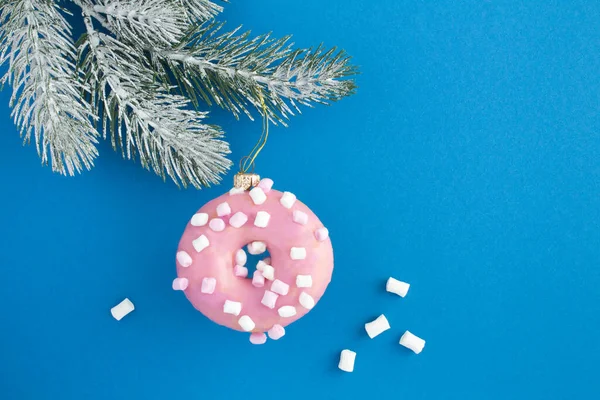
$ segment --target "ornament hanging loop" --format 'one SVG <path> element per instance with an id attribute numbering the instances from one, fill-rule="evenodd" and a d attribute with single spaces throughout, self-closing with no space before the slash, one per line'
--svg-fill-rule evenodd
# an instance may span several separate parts
<path id="1" fill-rule="evenodd" d="M 257 186 L 260 180 L 260 176 L 254 173 L 255 163 L 256 158 L 266 144 L 269 133 L 269 122 L 268 111 L 262 93 L 262 89 L 259 89 L 259 95 L 261 103 L 263 118 L 263 130 L 260 138 L 252 150 L 249 155 L 243 157 L 240 161 L 240 170 L 234 177 L 234 188 L 243 188 L 245 191 L 252 187 Z"/>

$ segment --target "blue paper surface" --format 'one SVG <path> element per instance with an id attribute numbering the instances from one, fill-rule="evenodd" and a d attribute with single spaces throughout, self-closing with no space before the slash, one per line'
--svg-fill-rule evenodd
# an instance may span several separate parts
<path id="1" fill-rule="evenodd" d="M 240 24 L 256 33 L 293 34 L 297 46 L 337 45 L 349 51 L 361 71 L 358 94 L 330 107 L 307 109 L 286 128 L 275 128 L 257 164 L 259 174 L 273 178 L 277 189 L 293 191 L 330 229 L 336 260 L 333 281 L 317 308 L 289 328 L 284 339 L 261 346 L 250 346 L 247 335 L 216 326 L 193 309 L 181 292 L 171 291 L 176 245 L 188 219 L 201 205 L 231 188 L 233 170 L 220 186 L 200 191 L 179 189 L 113 152 L 105 142 L 93 171 L 68 179 L 41 167 L 33 146 L 23 147 L 9 114 L 7 89 L 0 93 L 0 157 L 2 204 L 0 227 L 0 400 L 239 399 L 599 399 L 600 325 L 600 3 L 589 1 L 382 1 L 330 0 L 285 1 L 265 0 L 230 2 L 221 18 L 230 28 Z M 238 121 L 215 108 L 210 120 L 226 129 L 235 162 L 250 150 L 260 133 L 260 123 Z M 428 340 L 424 352 L 416 356 L 397 343 L 406 329 Z M 370 341 L 363 325 L 384 312 L 393 328 Z M 337 370 L 339 352 L 346 347 L 357 352 L 355 371 L 351 375 Z M 384 292 L 389 275 L 413 284 L 405 299 Z M 118 323 L 108 310 L 127 296 L 137 309 Z"/>

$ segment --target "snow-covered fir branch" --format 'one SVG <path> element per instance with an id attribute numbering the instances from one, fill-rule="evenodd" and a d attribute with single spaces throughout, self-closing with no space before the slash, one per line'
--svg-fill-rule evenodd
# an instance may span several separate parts
<path id="1" fill-rule="evenodd" d="M 169 94 L 153 80 L 151 69 L 136 57 L 134 48 L 112 37 L 96 31 L 89 16 L 84 16 L 87 36 L 79 48 L 80 65 L 87 79 L 85 83 L 92 94 L 92 101 L 103 122 L 105 135 L 110 129 L 114 148 L 120 148 L 126 158 L 139 157 L 143 166 L 154 171 L 163 178 L 169 176 L 176 182 L 185 186 L 189 183 L 196 187 L 207 186 L 218 181 L 231 164 L 225 155 L 229 153 L 228 144 L 221 140 L 222 134 L 219 128 L 202 123 L 207 114 L 189 109 L 187 99 L 179 95 Z"/>
<path id="2" fill-rule="evenodd" d="M 219 13 L 223 11 L 223 7 L 220 6 L 208 0 L 176 0 L 183 6 L 185 14 L 190 22 L 195 24 L 204 22 L 214 17 Z"/>
<path id="3" fill-rule="evenodd" d="M 299 111 L 298 105 L 310 106 L 316 103 L 326 103 L 338 100 L 353 93 L 355 89 L 354 81 L 343 79 L 356 73 L 356 69 L 349 63 L 349 58 L 344 52 L 333 49 L 326 50 L 321 46 L 315 49 L 293 49 L 289 37 L 274 39 L 269 34 L 251 38 L 249 31 L 238 35 L 238 30 L 220 34 L 222 24 L 213 23 L 203 25 L 187 36 L 180 45 L 168 50 L 154 50 L 153 62 L 162 71 L 159 76 L 168 77 L 173 76 L 178 86 L 197 103 L 199 98 L 209 103 L 214 102 L 238 115 L 242 112 L 251 117 L 249 105 L 261 111 L 261 97 L 266 102 L 271 120 L 285 123 L 284 119 Z"/>
<path id="4" fill-rule="evenodd" d="M 46 0 L 26 0 L 14 1 L 1 0 L 0 6 L 0 65 L 8 62 L 8 70 L 1 80 L 2 83 L 8 82 L 13 88 L 10 104 L 13 108 L 12 115 L 26 143 L 33 137 L 43 164 L 50 162 L 53 170 L 62 174 L 73 174 L 92 167 L 94 159 L 98 153 L 95 145 L 97 141 L 97 133 L 90 121 L 92 117 L 90 106 L 81 99 L 81 89 L 75 69 L 75 51 L 71 36 L 70 27 L 54 3 Z"/>

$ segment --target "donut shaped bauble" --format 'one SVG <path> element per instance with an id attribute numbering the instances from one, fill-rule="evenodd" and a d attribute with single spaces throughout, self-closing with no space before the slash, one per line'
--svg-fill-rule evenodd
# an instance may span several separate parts
<path id="1" fill-rule="evenodd" d="M 327 230 L 314 213 L 291 193 L 271 190 L 272 180 L 264 179 L 250 191 L 234 189 L 204 205 L 189 221 L 180 241 L 176 255 L 177 277 L 173 282 L 173 289 L 183 291 L 188 299 L 197 310 L 216 323 L 240 331 L 251 332 L 251 342 L 259 344 L 265 341 L 267 331 L 272 339 L 277 339 L 285 333 L 284 327 L 304 316 L 316 305 L 324 293 L 331 279 L 333 268 L 333 251 Z M 247 276 L 245 245 L 251 254 L 258 254 L 268 249 L 271 257 L 260 261 L 251 280 Z"/>

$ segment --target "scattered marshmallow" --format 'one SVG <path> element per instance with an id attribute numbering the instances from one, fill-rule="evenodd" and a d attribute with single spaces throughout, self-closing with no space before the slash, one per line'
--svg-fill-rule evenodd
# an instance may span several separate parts
<path id="1" fill-rule="evenodd" d="M 264 203 L 266 201 L 267 197 L 264 192 L 262 188 L 258 187 L 254 187 L 249 193 L 255 205 L 260 205 Z"/>
<path id="2" fill-rule="evenodd" d="M 241 227 L 247 222 L 248 218 L 246 214 L 242 212 L 237 212 L 230 218 L 229 222 L 231 226 L 235 228 L 239 228 Z"/>
<path id="3" fill-rule="evenodd" d="M 319 241 L 325 241 L 329 236 L 329 232 L 327 228 L 323 227 L 316 230 L 315 231 L 315 238 Z"/>
<path id="4" fill-rule="evenodd" d="M 377 336 L 385 331 L 390 329 L 389 323 L 386 317 L 382 314 L 375 320 L 365 324 L 365 329 L 368 335 L 371 339 Z"/>
<path id="5" fill-rule="evenodd" d="M 263 287 L 265 282 L 265 279 L 261 272 L 262 271 L 254 271 L 253 275 L 252 284 L 253 286 L 258 287 Z"/>
<path id="6" fill-rule="evenodd" d="M 261 254 L 265 252 L 267 248 L 266 243 L 260 241 L 256 241 L 249 243 L 247 247 L 249 254 L 253 255 L 257 255 Z"/>
<path id="7" fill-rule="evenodd" d="M 386 287 L 386 291 L 396 294 L 402 297 L 405 297 L 410 287 L 410 284 L 395 279 L 395 278 L 391 277 L 387 279 Z"/>
<path id="8" fill-rule="evenodd" d="M 263 260 L 259 260 L 257 264 L 256 269 L 260 271 L 263 271 L 265 265 L 267 265 L 267 263 Z"/>
<path id="9" fill-rule="evenodd" d="M 271 287 L 271 291 L 272 291 L 281 295 L 287 295 L 289 291 L 289 285 L 278 279 L 277 279 L 272 282 Z"/>
<path id="10" fill-rule="evenodd" d="M 205 277 L 202 282 L 201 289 L 201 293 L 207 294 L 211 294 L 214 293 L 216 286 L 216 279 L 211 277 Z"/>
<path id="11" fill-rule="evenodd" d="M 114 318 L 118 321 L 119 321 L 124 317 L 134 310 L 135 308 L 132 302 L 127 298 L 123 300 L 117 305 L 111 308 L 111 313 Z"/>
<path id="12" fill-rule="evenodd" d="M 299 210 L 294 210 L 293 213 L 293 221 L 301 225 L 306 225 L 306 224 L 308 221 L 308 215 L 305 213 Z"/>
<path id="13" fill-rule="evenodd" d="M 346 372 L 353 372 L 354 368 L 355 360 L 356 356 L 356 352 L 349 350 L 346 349 L 341 351 L 340 360 L 338 366 L 339 369 Z"/>
<path id="14" fill-rule="evenodd" d="M 235 260 L 237 265 L 245 266 L 243 265 L 245 265 L 247 261 L 247 257 L 246 252 L 242 249 L 238 249 L 235 255 Z"/>
<path id="15" fill-rule="evenodd" d="M 264 211 L 259 211 L 256 216 L 254 223 L 254 225 L 258 227 L 263 228 L 267 227 L 270 219 L 270 215 L 268 212 Z"/>
<path id="16" fill-rule="evenodd" d="M 284 327 L 278 324 L 275 324 L 272 328 L 268 330 L 268 336 L 273 340 L 277 340 L 284 336 L 285 335 L 285 331 Z"/>
<path id="17" fill-rule="evenodd" d="M 239 325 L 241 326 L 243 330 L 248 332 L 253 330 L 256 326 L 252 319 L 249 316 L 245 315 L 238 320 Z"/>
<path id="18" fill-rule="evenodd" d="M 192 259 L 188 253 L 184 251 L 178 251 L 176 255 L 177 262 L 183 267 L 185 268 L 189 267 L 192 263 Z"/>
<path id="19" fill-rule="evenodd" d="M 251 333 L 250 338 L 251 339 L 249 339 L 252 344 L 259 345 L 266 343 L 267 339 L 267 337 L 265 333 L 260 333 L 254 332 L 256 333 Z"/>
<path id="20" fill-rule="evenodd" d="M 211 219 L 209 223 L 209 226 L 212 230 L 216 232 L 220 232 L 224 230 L 225 228 L 225 223 L 222 219 L 218 218 L 214 218 L 216 219 Z"/>
<path id="21" fill-rule="evenodd" d="M 262 304 L 271 309 L 275 309 L 276 302 L 279 296 L 275 293 L 271 291 L 267 290 L 265 290 L 263 297 L 261 301 Z"/>
<path id="22" fill-rule="evenodd" d="M 172 283 L 172 286 L 173 290 L 182 290 L 180 291 L 186 290 L 189 284 L 189 280 L 186 278 L 175 278 Z"/>
<path id="23" fill-rule="evenodd" d="M 191 225 L 194 226 L 202 226 L 206 225 L 207 222 L 209 217 L 207 213 L 198 213 L 194 215 L 193 216 L 191 220 Z"/>
<path id="24" fill-rule="evenodd" d="M 296 280 L 296 286 L 300 288 L 308 288 L 312 287 L 312 276 L 310 275 L 297 275 Z"/>
<path id="25" fill-rule="evenodd" d="M 302 292 L 299 297 L 299 301 L 302 307 L 306 308 L 306 309 L 310 310 L 315 306 L 315 302 L 314 298 L 305 292 Z"/>
<path id="26" fill-rule="evenodd" d="M 418 355 L 424 348 L 426 341 L 416 336 L 407 330 L 400 339 L 399 343 L 403 346 L 411 350 Z"/>
<path id="27" fill-rule="evenodd" d="M 306 249 L 302 247 L 292 247 L 290 252 L 290 256 L 292 260 L 302 260 L 306 258 Z"/>
<path id="28" fill-rule="evenodd" d="M 265 263 L 262 267 L 262 268 L 261 272 L 263 277 L 268 280 L 271 281 L 275 279 L 274 276 L 275 270 L 272 266 Z"/>
<path id="29" fill-rule="evenodd" d="M 236 277 L 240 277 L 245 278 L 248 276 L 248 269 L 245 267 L 240 265 L 236 265 L 234 268 L 234 274 Z"/>
<path id="30" fill-rule="evenodd" d="M 201 236 L 194 240 L 192 242 L 194 249 L 199 253 L 207 247 L 208 247 L 210 243 L 208 239 L 205 235 L 201 235 Z"/>
<path id="31" fill-rule="evenodd" d="M 237 316 L 240 314 L 242 308 L 242 304 L 239 302 L 232 301 L 228 300 L 225 300 L 224 306 L 223 308 L 223 312 L 227 314 L 231 314 Z"/>
<path id="32" fill-rule="evenodd" d="M 296 196 L 293 193 L 289 192 L 284 192 L 280 200 L 281 205 L 288 209 L 292 207 L 296 200 Z"/>
<path id="33" fill-rule="evenodd" d="M 230 189 L 229 193 L 230 195 L 234 195 L 243 194 L 245 191 L 246 190 L 242 187 L 238 187 L 240 188 L 233 187 L 235 188 Z"/>
<path id="34" fill-rule="evenodd" d="M 228 203 L 226 202 L 225 202 L 218 205 L 216 211 L 217 211 L 217 215 L 220 217 L 228 215 L 231 213 L 231 209 Z"/>
<path id="35" fill-rule="evenodd" d="M 278 314 L 282 317 L 291 317 L 296 315 L 296 308 L 292 306 L 283 306 L 278 309 Z"/>
<path id="36" fill-rule="evenodd" d="M 268 193 L 271 189 L 273 185 L 274 181 L 268 178 L 264 178 L 259 182 L 258 187 L 262 189 L 264 193 Z"/>

